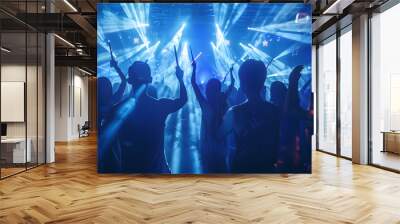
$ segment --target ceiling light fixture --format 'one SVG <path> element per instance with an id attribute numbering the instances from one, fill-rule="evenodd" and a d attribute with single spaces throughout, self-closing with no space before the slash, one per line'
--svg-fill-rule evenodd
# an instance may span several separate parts
<path id="1" fill-rule="evenodd" d="M 10 53 L 12 51 L 6 48 L 2 47 L 0 48 L 2 52 L 3 51 L 7 53 Z"/>
<path id="2" fill-rule="evenodd" d="M 336 0 L 325 10 L 321 13 L 324 15 L 334 14 L 339 15 L 343 13 L 343 10 L 353 3 L 356 0 Z"/>
<path id="3" fill-rule="evenodd" d="M 53 35 L 58 38 L 58 39 L 62 41 L 66 44 L 73 48 L 75 48 L 75 45 L 74 45 L 70 42 L 60 36 L 56 34 Z"/>
<path id="4" fill-rule="evenodd" d="M 68 5 L 74 12 L 78 12 L 78 11 L 68 0 L 64 0 L 64 3 Z"/>
<path id="5" fill-rule="evenodd" d="M 78 67 L 78 71 L 79 70 L 84 73 L 90 76 L 92 76 L 92 73 L 89 72 L 85 70 Z"/>

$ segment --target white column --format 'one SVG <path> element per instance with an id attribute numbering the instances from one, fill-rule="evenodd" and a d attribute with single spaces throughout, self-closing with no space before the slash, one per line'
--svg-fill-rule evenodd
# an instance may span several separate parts
<path id="1" fill-rule="evenodd" d="M 353 34 L 352 35 L 352 71 L 353 75 L 352 84 L 352 93 L 353 97 L 352 104 L 352 145 L 353 149 L 352 154 L 352 159 L 354 163 L 361 164 L 368 164 L 368 15 L 362 15 L 354 19 L 353 18 L 352 30 Z"/>
<path id="2" fill-rule="evenodd" d="M 47 66 L 46 77 L 46 88 L 47 86 L 46 93 L 47 101 L 46 116 L 47 114 L 46 121 L 46 141 L 47 145 L 46 152 L 47 163 L 51 163 L 55 161 L 55 147 L 54 143 L 55 127 L 55 57 L 54 50 L 55 46 L 54 41 L 54 34 L 47 34 L 46 39 L 47 50 L 46 55 Z"/>
<path id="3" fill-rule="evenodd" d="M 55 45 L 54 34 L 50 33 L 46 35 L 46 163 L 51 163 L 55 162 L 55 146 L 54 142 L 55 130 Z M 54 6 L 50 1 L 46 1 L 46 12 L 54 12 Z"/>

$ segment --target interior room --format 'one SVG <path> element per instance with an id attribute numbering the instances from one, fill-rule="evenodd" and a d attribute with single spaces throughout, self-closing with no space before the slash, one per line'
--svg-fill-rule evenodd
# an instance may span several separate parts
<path id="1" fill-rule="evenodd" d="M 397 5 L 383 13 L 375 14 L 371 20 L 372 35 L 371 40 L 372 61 L 371 88 L 371 107 L 372 163 L 381 166 L 388 167 L 392 169 L 399 170 L 400 159 L 399 150 L 399 131 L 400 127 L 399 112 L 399 102 L 396 98 L 399 93 L 399 80 L 400 68 L 395 58 L 399 48 L 398 44 L 394 44 L 399 34 L 390 28 L 399 16 L 400 7 Z"/>
<path id="2" fill-rule="evenodd" d="M 1 145 L 1 177 L 7 177 L 24 171 L 45 163 L 45 86 L 45 76 L 43 68 L 45 64 L 45 37 L 43 33 L 36 32 L 37 30 L 20 25 L 13 27 L 16 29 L 7 31 L 2 29 L 1 40 L 2 47 L 1 56 Z M 2 19 L 7 19 L 7 15 L 2 14 Z"/>
<path id="3" fill-rule="evenodd" d="M 1 134 L 0 155 L 0 223 L 338 223 L 400 223 L 400 100 L 400 66 L 398 58 L 400 33 L 397 28 L 400 17 L 400 3 L 396 0 L 356 0 L 208 1 L 181 2 L 173 1 L 54 0 L 1 0 L 0 5 L 0 113 Z M 257 169 L 236 169 L 238 155 L 244 155 L 246 166 Z M 261 66 L 248 73 L 243 72 L 248 61 Z M 273 95 L 273 83 L 277 84 L 284 96 L 280 98 Z M 270 164 L 264 170 L 256 166 L 265 159 Z M 145 133 L 162 133 L 156 138 L 146 138 Z M 211 79 L 218 94 L 212 92 Z M 144 113 L 137 108 L 148 106 Z"/>

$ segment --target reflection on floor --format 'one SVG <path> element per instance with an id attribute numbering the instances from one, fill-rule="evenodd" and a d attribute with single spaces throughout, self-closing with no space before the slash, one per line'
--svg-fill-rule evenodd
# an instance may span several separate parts
<path id="1" fill-rule="evenodd" d="M 398 170 L 400 171 L 400 155 L 398 154 L 393 153 L 389 152 L 382 152 L 377 150 L 375 151 L 374 151 L 372 159 L 373 159 L 373 164 L 375 164 L 393 169 Z"/>
<path id="2" fill-rule="evenodd" d="M 96 170 L 96 138 L 89 137 L 67 144 L 56 144 L 56 163 L 42 166 L 0 181 L 0 223 L 386 223 L 399 223 L 400 217 L 400 190 L 400 175 L 395 173 L 369 166 L 356 165 L 347 160 L 318 152 L 313 152 L 313 173 L 306 175 L 179 175 L 171 176 L 157 175 L 98 174 Z"/>
<path id="3" fill-rule="evenodd" d="M 25 170 L 25 168 L 1 168 L 1 177 L 4 178 L 11 175 L 21 172 Z"/>
<path id="4" fill-rule="evenodd" d="M 25 164 L 11 165 L 5 165 L 5 166 L 1 168 L 0 173 L 1 171 L 1 178 L 4 178 L 18 173 L 26 170 L 26 167 L 29 169 L 36 166 L 36 164 L 30 163 L 29 162 L 25 168 Z"/>

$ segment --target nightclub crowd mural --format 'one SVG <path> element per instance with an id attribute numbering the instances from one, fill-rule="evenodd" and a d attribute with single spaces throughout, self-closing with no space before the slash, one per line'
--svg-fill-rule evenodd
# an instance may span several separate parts
<path id="1" fill-rule="evenodd" d="M 227 3 L 98 3 L 97 30 L 98 59 L 98 172 L 105 173 L 201 174 L 238 173 L 311 173 L 311 138 L 313 134 L 313 94 L 311 90 L 311 6 L 306 4 Z"/>

